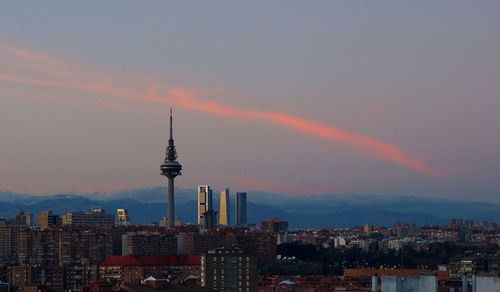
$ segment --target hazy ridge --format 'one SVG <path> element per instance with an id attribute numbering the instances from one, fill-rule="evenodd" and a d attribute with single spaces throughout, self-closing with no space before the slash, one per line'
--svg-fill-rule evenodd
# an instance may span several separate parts
<path id="1" fill-rule="evenodd" d="M 292 196 L 259 192 L 248 192 L 248 219 L 250 223 L 257 223 L 264 219 L 279 217 L 290 222 L 290 227 L 346 227 L 368 223 L 389 226 L 398 221 L 415 223 L 419 225 L 430 224 L 442 224 L 455 217 L 467 219 L 494 221 L 499 220 L 500 204 L 493 203 L 474 202 L 392 195 L 385 196 L 333 194 L 302 196 Z M 0 192 L 0 217 L 7 218 L 13 217 L 21 207 L 36 217 L 41 210 L 51 210 L 60 215 L 67 211 L 74 211 L 78 210 L 87 211 L 96 206 L 102 207 L 111 212 L 115 212 L 115 208 L 128 208 L 134 223 L 145 223 L 158 222 L 166 211 L 166 189 L 161 187 L 143 189 L 125 190 L 108 194 L 58 194 L 50 195 L 18 194 L 10 192 Z M 194 223 L 196 219 L 196 190 L 178 189 L 176 193 L 176 214 L 185 223 Z M 214 191 L 214 208 L 218 209 L 218 195 Z M 233 202 L 231 202 L 231 215 L 234 215 Z"/>

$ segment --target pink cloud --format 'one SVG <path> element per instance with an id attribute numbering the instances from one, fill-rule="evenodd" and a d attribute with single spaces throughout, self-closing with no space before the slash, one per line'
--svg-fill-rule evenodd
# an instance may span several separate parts
<path id="1" fill-rule="evenodd" d="M 383 160 L 426 174 L 438 176 L 454 174 L 458 170 L 437 170 L 427 165 L 427 158 L 420 157 L 381 139 L 332 125 L 306 119 L 283 113 L 268 111 L 258 111 L 233 107 L 214 101 L 204 101 L 194 98 L 194 90 L 183 90 L 178 88 L 174 88 L 169 91 L 175 99 L 168 100 L 164 100 L 164 103 L 169 103 L 193 110 L 231 118 L 248 119 L 254 119 L 277 124 L 293 129 L 302 133 L 323 139 L 342 143 L 354 146 L 368 153 L 369 156 L 373 158 Z"/>
<path id="2" fill-rule="evenodd" d="M 132 109 L 128 106 L 127 105 L 114 102 L 107 100 L 99 100 L 99 103 L 104 106 L 113 110 L 121 112 L 130 112 L 131 110 Z"/>
<path id="3" fill-rule="evenodd" d="M 26 50 L 17 47 L 13 47 L 5 43 L 0 42 L 0 51 L 13 55 L 17 57 L 26 61 L 36 62 L 40 62 L 48 64 L 62 64 L 62 59 L 57 58 L 38 52 Z"/>
<path id="4" fill-rule="evenodd" d="M 173 105 L 196 111 L 229 118 L 258 120 L 268 123 L 277 124 L 304 134 L 328 141 L 336 142 L 356 147 L 370 157 L 392 163 L 425 174 L 437 176 L 453 174 L 458 170 L 439 170 L 428 166 L 428 159 L 412 153 L 380 138 L 353 131 L 337 126 L 295 116 L 286 113 L 235 107 L 212 100 L 207 100 L 197 97 L 204 91 L 174 87 L 165 87 L 159 82 L 150 79 L 146 82 L 134 79 L 117 80 L 108 76 L 104 76 L 96 70 L 90 69 L 86 66 L 70 65 L 59 58 L 50 57 L 44 54 L 13 48 L 4 44 L 0 43 L 0 50 L 6 51 L 21 61 L 32 62 L 43 62 L 45 73 L 37 68 L 37 72 L 25 72 L 25 75 L 8 72 L 0 72 L 0 80 L 37 86 L 70 89 L 123 99 L 123 104 L 104 100 L 100 97 L 96 101 L 100 104 L 114 110 L 129 110 L 127 103 L 139 103 Z M 72 72 L 71 76 L 54 78 L 53 72 L 66 71 Z M 42 77 L 32 77 L 33 73 L 42 74 Z M 147 89 L 140 88 L 147 84 Z"/>

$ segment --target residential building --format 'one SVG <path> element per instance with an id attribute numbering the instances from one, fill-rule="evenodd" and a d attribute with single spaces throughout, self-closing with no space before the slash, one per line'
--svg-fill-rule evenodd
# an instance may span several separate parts
<path id="1" fill-rule="evenodd" d="M 52 211 L 42 211 L 39 215 L 37 225 L 43 228 L 51 228 L 59 224 L 61 219 L 58 215 L 52 213 Z"/>
<path id="2" fill-rule="evenodd" d="M 210 251 L 201 257 L 201 282 L 202 286 L 219 291 L 255 291 L 257 280 L 257 262 L 255 256 L 251 254 L 242 252 L 244 251 L 235 245 L 231 249 L 222 248 L 218 248 Z"/>
<path id="3" fill-rule="evenodd" d="M 67 212 L 63 215 L 62 220 L 62 225 L 79 225 L 98 226 L 113 225 L 115 222 L 115 218 L 113 214 L 106 213 L 104 209 L 100 208 L 93 208 L 91 212 L 87 213 L 79 211 L 73 212 Z"/>
<path id="4" fill-rule="evenodd" d="M 126 256 L 128 255 L 137 256 L 160 255 L 177 255 L 178 244 L 176 235 L 172 234 L 148 233 L 143 233 L 129 232 L 129 233 L 122 235 L 122 255 Z"/>
<path id="5" fill-rule="evenodd" d="M 261 227 L 260 227 L 262 231 L 273 232 L 283 232 L 287 231 L 288 227 L 288 222 L 282 220 L 278 218 L 272 218 L 274 219 L 270 220 L 261 221 Z"/>
<path id="6" fill-rule="evenodd" d="M 130 217 L 128 213 L 128 210 L 123 208 L 118 208 L 117 211 L 118 223 L 122 225 L 130 225 L 131 223 Z"/>
<path id="7" fill-rule="evenodd" d="M 104 261 L 99 268 L 99 278 L 105 280 L 110 280 L 115 284 L 119 283 L 126 284 L 137 284 L 147 277 L 152 276 L 157 278 L 168 279 L 174 282 L 192 275 L 198 275 L 200 270 L 200 256 L 189 255 L 191 256 L 113 256 Z"/>

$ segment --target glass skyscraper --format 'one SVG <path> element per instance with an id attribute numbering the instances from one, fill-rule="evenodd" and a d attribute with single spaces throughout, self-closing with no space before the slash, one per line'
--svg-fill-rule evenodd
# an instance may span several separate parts
<path id="1" fill-rule="evenodd" d="M 238 192 L 236 193 L 236 197 L 235 216 L 236 226 L 240 226 L 248 224 L 247 223 L 247 193 L 245 192 Z"/>

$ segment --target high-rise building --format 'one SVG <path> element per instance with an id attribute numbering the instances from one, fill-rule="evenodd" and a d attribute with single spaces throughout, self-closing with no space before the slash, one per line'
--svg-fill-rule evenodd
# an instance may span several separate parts
<path id="1" fill-rule="evenodd" d="M 59 215 L 53 214 L 52 211 L 42 211 L 39 215 L 37 225 L 43 228 L 50 228 L 60 223 L 60 219 Z"/>
<path id="2" fill-rule="evenodd" d="M 230 225 L 230 221 L 229 202 L 229 188 L 224 189 L 220 194 L 220 199 L 219 222 L 220 225 Z"/>
<path id="3" fill-rule="evenodd" d="M 96 226 L 113 225 L 115 221 L 115 215 L 106 213 L 104 209 L 100 208 L 93 208 L 91 213 L 87 213 L 79 211 L 73 212 L 67 212 L 63 215 L 62 220 L 62 225 L 83 225 Z"/>
<path id="4" fill-rule="evenodd" d="M 212 209 L 212 191 L 209 185 L 199 185 L 198 188 L 198 224 L 203 226 L 205 221 L 204 220 L 204 215 L 208 210 Z"/>
<path id="5" fill-rule="evenodd" d="M 235 217 L 236 226 L 241 226 L 247 224 L 247 193 L 245 192 L 237 192 L 236 194 Z"/>
<path id="6" fill-rule="evenodd" d="M 131 221 L 130 222 L 130 217 L 127 209 L 119 208 L 118 210 L 117 208 L 117 212 L 118 220 L 119 224 L 124 225 L 130 225 Z"/>
<path id="7" fill-rule="evenodd" d="M 173 134 L 173 126 L 172 109 L 170 109 L 170 136 L 167 147 L 166 152 L 166 156 L 164 162 L 161 166 L 162 175 L 168 177 L 168 203 L 167 222 L 167 226 L 172 229 L 175 225 L 174 193 L 174 180 L 176 176 L 181 175 L 182 166 L 177 160 L 178 156 L 174 145 Z"/>
<path id="8" fill-rule="evenodd" d="M 217 213 L 215 210 L 211 209 L 207 210 L 203 215 L 203 226 L 202 224 L 203 229 L 213 229 L 217 227 Z"/>
<path id="9" fill-rule="evenodd" d="M 207 288 L 213 289 L 217 291 L 256 291 L 257 273 L 257 264 L 256 257 L 252 254 L 246 253 L 241 249 L 234 245 L 231 249 L 222 248 L 218 248 L 211 250 L 206 254 L 201 257 L 201 285 Z"/>
<path id="10" fill-rule="evenodd" d="M 29 226 L 33 225 L 33 214 L 29 213 L 25 213 L 24 209 L 20 209 L 19 213 L 16 215 L 14 220 L 16 225 L 22 225 Z"/>
<path id="11" fill-rule="evenodd" d="M 20 209 L 19 213 L 15 216 L 15 220 L 14 220 L 16 225 L 27 225 L 27 215 L 25 213 L 24 209 Z"/>
<path id="12" fill-rule="evenodd" d="M 59 233 L 58 244 L 59 245 L 58 249 L 59 265 L 69 265 L 78 264 L 83 262 L 92 263 L 99 263 L 110 257 L 113 251 L 113 233 L 102 230 L 87 230 L 83 232 L 77 229 L 72 229 L 66 228 Z"/>
<path id="13" fill-rule="evenodd" d="M 288 227 L 288 222 L 282 220 L 278 218 L 274 218 L 271 220 L 267 220 L 261 221 L 261 229 L 262 231 L 273 232 L 282 232 L 287 231 Z"/>
<path id="14" fill-rule="evenodd" d="M 16 263 L 16 236 L 15 227 L 11 225 L 4 219 L 0 219 L 0 266 Z"/>

